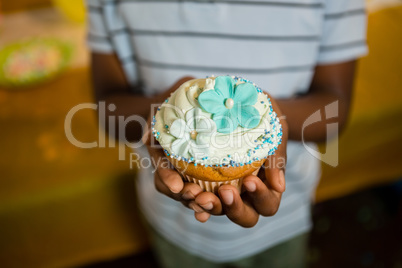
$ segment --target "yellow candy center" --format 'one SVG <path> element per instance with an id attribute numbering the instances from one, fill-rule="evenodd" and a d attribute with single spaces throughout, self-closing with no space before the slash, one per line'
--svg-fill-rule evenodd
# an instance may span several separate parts
<path id="1" fill-rule="evenodd" d="M 197 131 L 194 130 L 190 132 L 190 135 L 191 139 L 196 140 L 197 134 L 198 134 Z"/>

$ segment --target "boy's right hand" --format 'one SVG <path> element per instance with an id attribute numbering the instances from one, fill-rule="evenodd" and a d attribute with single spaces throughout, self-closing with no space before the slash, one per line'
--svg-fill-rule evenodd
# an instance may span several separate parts
<path id="1" fill-rule="evenodd" d="M 169 161 L 160 147 L 155 148 L 152 144 L 158 144 L 149 130 L 143 140 L 147 147 L 149 153 L 152 159 L 152 163 L 155 163 L 154 181 L 156 189 L 161 193 L 175 200 L 180 201 L 184 205 L 194 210 L 197 215 L 197 218 L 201 221 L 207 221 L 211 216 L 195 203 L 195 198 L 203 191 L 200 186 L 194 183 L 184 182 L 183 181 L 180 175 L 167 161 Z"/>
<path id="2" fill-rule="evenodd" d="M 204 211 L 201 207 L 196 204 L 194 200 L 203 191 L 200 186 L 194 183 L 184 182 L 178 172 L 168 164 L 168 160 L 160 146 L 154 146 L 158 144 L 152 134 L 151 128 L 150 130 L 149 128 L 143 138 L 143 142 L 147 147 L 149 153 L 153 163 L 155 163 L 154 181 L 156 189 L 161 193 L 175 200 L 179 201 L 189 208 L 194 210 L 197 217 L 200 221 L 207 221 L 211 217 L 209 213 Z M 170 89 L 165 92 L 160 100 L 161 102 L 166 98 L 182 84 L 189 80 L 194 79 L 193 77 L 184 77 L 177 81 Z M 148 128 L 150 125 L 151 115 L 148 120 Z"/>

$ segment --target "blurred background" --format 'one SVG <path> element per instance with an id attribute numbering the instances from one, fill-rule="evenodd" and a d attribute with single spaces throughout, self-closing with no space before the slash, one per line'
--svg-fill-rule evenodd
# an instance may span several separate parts
<path id="1" fill-rule="evenodd" d="M 86 32 L 84 0 L 0 0 L 0 263 L 1 267 L 156 267 L 137 209 L 133 180 L 135 173 L 128 161 L 118 161 L 118 148 L 78 149 L 67 140 L 64 130 L 64 121 L 67 113 L 75 105 L 92 101 L 88 56 L 85 39 Z M 370 53 L 359 61 L 351 118 L 339 141 L 339 166 L 335 168 L 323 164 L 322 178 L 317 190 L 313 209 L 314 227 L 310 239 L 308 259 L 311 267 L 402 267 L 402 48 L 402 0 L 370 0 L 368 4 L 368 41 Z M 98 137 L 96 116 L 93 110 L 87 109 L 78 112 L 74 117 L 72 131 L 77 139 L 84 142 L 96 141 Z"/>

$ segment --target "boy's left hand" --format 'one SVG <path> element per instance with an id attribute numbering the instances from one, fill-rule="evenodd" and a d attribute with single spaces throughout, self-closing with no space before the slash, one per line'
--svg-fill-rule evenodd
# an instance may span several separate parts
<path id="1" fill-rule="evenodd" d="M 244 227 L 253 227 L 258 221 L 259 215 L 266 216 L 273 216 L 278 211 L 282 194 L 285 190 L 285 177 L 284 175 L 286 163 L 286 148 L 288 133 L 288 127 L 286 122 L 283 118 L 281 121 L 283 134 L 282 141 L 274 155 L 268 157 L 266 161 L 260 170 L 258 176 L 250 175 L 244 178 L 243 183 L 244 192 L 240 194 L 236 187 L 229 185 L 222 185 L 218 190 L 219 197 L 210 192 L 202 192 L 196 197 L 195 202 L 206 211 L 204 212 L 195 212 L 195 218 L 203 223 L 209 219 L 209 214 L 216 215 L 225 215 L 233 222 Z M 278 114 L 280 119 L 282 115 L 274 99 L 271 96 L 271 101 L 274 109 Z"/>

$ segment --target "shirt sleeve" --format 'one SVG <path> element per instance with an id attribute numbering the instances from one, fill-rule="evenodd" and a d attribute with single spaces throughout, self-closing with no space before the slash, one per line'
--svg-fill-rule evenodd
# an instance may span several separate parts
<path id="1" fill-rule="evenodd" d="M 325 6 L 323 31 L 318 58 L 318 64 L 326 64 L 352 60 L 367 54 L 366 34 L 367 18 L 364 0 L 325 0 Z"/>
<path id="2" fill-rule="evenodd" d="M 87 44 L 91 51 L 103 53 L 113 53 L 114 51 L 110 34 L 107 25 L 104 14 L 104 7 L 100 0 L 86 0 L 87 16 L 87 23 L 88 27 L 87 34 Z"/>

